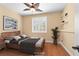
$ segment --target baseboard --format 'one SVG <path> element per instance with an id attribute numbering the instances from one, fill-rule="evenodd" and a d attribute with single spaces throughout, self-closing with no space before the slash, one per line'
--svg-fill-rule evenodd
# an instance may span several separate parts
<path id="1" fill-rule="evenodd" d="M 49 40 L 51 41 L 44 41 L 47 43 L 53 43 L 53 41 Z M 60 42 L 57 43 L 60 44 Z"/>
<path id="2" fill-rule="evenodd" d="M 44 41 L 47 43 L 53 43 L 53 41 Z"/>
<path id="3" fill-rule="evenodd" d="M 70 56 L 73 56 L 71 52 L 64 46 L 62 42 L 60 42 L 61 45 L 66 51 Z"/>

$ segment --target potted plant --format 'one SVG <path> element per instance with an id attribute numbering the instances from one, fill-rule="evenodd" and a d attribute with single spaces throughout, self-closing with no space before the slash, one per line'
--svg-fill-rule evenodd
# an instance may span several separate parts
<path id="1" fill-rule="evenodd" d="M 59 35 L 58 36 L 59 30 L 58 32 L 58 27 L 54 27 L 56 28 L 52 29 L 53 34 L 52 39 L 53 37 L 54 41 L 53 43 L 56 45 L 59 43 L 57 43 L 58 39 Z"/>

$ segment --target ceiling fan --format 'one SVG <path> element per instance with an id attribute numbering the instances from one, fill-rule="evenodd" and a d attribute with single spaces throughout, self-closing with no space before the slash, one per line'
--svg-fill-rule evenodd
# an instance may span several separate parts
<path id="1" fill-rule="evenodd" d="M 29 11 L 27 10 L 36 11 L 42 12 L 43 11 L 38 8 L 39 7 L 39 3 L 34 3 L 28 4 L 30 3 L 24 3 L 24 5 L 25 5 L 30 8 L 25 8 L 24 11 Z"/>

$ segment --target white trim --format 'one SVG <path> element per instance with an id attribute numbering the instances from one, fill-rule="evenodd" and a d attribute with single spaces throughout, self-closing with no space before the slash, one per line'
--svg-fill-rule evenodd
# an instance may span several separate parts
<path id="1" fill-rule="evenodd" d="M 53 43 L 53 41 L 44 41 L 47 43 Z"/>
<path id="2" fill-rule="evenodd" d="M 65 47 L 65 45 L 61 42 L 60 41 L 61 46 L 66 50 L 66 53 L 67 51 L 69 55 L 72 56 L 74 55 Z"/>
<path id="3" fill-rule="evenodd" d="M 49 43 L 53 43 L 53 39 L 51 40 L 47 40 L 44 42 Z M 60 44 L 60 42 L 57 43 Z"/>

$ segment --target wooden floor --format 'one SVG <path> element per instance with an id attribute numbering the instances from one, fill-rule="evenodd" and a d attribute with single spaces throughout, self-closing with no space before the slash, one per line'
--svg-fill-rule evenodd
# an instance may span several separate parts
<path id="1" fill-rule="evenodd" d="M 45 44 L 45 49 L 44 47 L 45 55 L 48 56 L 69 56 L 69 55 L 64 49 L 61 45 L 48 44 Z"/>
<path id="2" fill-rule="evenodd" d="M 65 51 L 61 45 L 55 45 L 47 43 L 46 42 L 43 50 L 44 54 L 44 56 L 69 56 L 69 54 Z M 11 49 L 5 49 L 0 51 L 0 56 L 28 56 L 28 54 L 26 53 L 21 52 L 17 50 Z"/>

